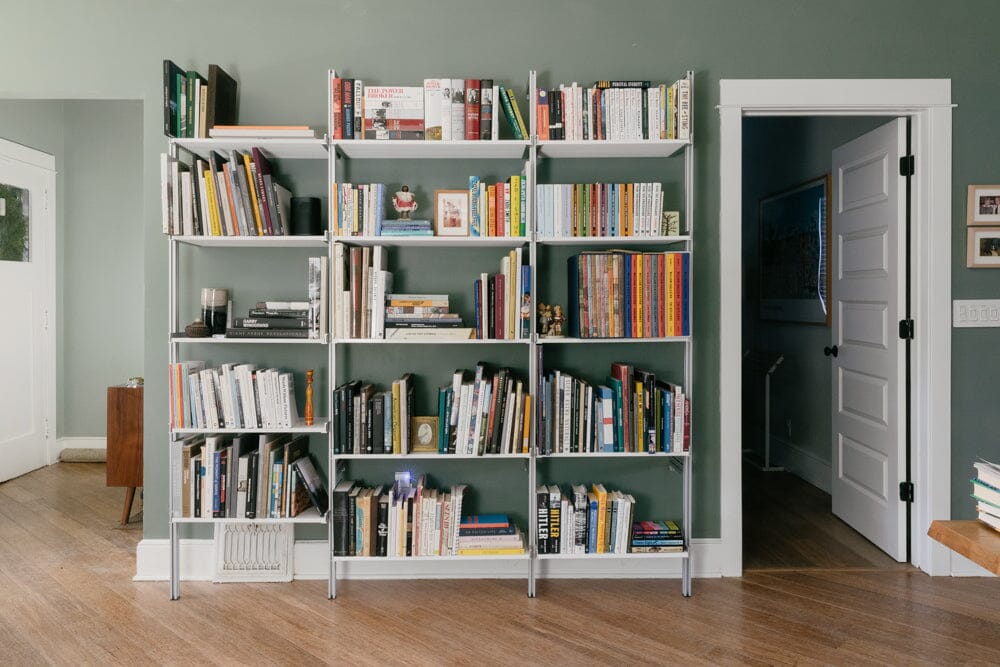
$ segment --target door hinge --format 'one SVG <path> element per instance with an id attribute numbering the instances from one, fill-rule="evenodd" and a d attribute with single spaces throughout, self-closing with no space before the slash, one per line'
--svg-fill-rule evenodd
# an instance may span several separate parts
<path id="1" fill-rule="evenodd" d="M 50 436 L 49 429 L 49 421 L 46 417 L 43 421 L 44 426 L 43 427 L 44 431 L 43 436 L 45 440 L 48 440 Z"/>
<path id="2" fill-rule="evenodd" d="M 43 331 L 48 331 L 49 325 L 49 313 L 48 309 L 43 309 L 43 322 L 42 320 L 43 327 Z"/>
<path id="3" fill-rule="evenodd" d="M 913 176 L 915 172 L 915 159 L 913 155 L 909 155 L 900 157 L 899 163 L 901 176 Z"/>
<path id="4" fill-rule="evenodd" d="M 899 338 L 903 340 L 910 340 L 914 339 L 914 321 L 911 319 L 904 319 L 899 321 Z"/>
<path id="5" fill-rule="evenodd" d="M 914 502 L 914 486 L 912 482 L 901 482 L 899 485 L 899 500 L 905 502 Z"/>

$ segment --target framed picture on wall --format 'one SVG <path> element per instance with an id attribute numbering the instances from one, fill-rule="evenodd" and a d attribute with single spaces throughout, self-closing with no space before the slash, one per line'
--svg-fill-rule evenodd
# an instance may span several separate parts
<path id="1" fill-rule="evenodd" d="M 469 190 L 435 190 L 435 232 L 437 236 L 469 236 Z"/>
<path id="2" fill-rule="evenodd" d="M 831 177 L 827 174 L 762 199 L 759 203 L 760 255 L 760 319 L 830 325 L 829 299 L 830 283 L 829 258 Z"/>
<path id="3" fill-rule="evenodd" d="M 1000 185 L 968 185 L 967 215 L 967 225 L 971 226 L 982 225 L 1000 225 Z"/>
<path id="4" fill-rule="evenodd" d="M 968 232 L 968 243 L 967 268 L 1000 268 L 1000 227 L 969 227 Z"/>

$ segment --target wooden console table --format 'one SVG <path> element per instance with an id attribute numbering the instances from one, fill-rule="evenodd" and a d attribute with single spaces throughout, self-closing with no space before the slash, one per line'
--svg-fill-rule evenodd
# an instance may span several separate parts
<path id="1" fill-rule="evenodd" d="M 929 536 L 966 558 L 995 574 L 1000 576 L 1000 533 L 979 521 L 973 520 L 934 520 L 928 531 Z"/>
<path id="2" fill-rule="evenodd" d="M 136 489 L 143 486 L 143 387 L 112 386 L 107 388 L 107 471 L 106 486 L 126 486 L 125 503 L 120 524 L 126 525 L 129 519 Z"/>

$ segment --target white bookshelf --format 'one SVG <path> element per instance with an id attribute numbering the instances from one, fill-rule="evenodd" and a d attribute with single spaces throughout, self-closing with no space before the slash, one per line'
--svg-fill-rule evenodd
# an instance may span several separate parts
<path id="1" fill-rule="evenodd" d="M 279 159 L 314 160 L 323 160 L 327 159 L 328 145 L 326 138 L 267 138 L 234 137 L 230 138 L 176 138 L 171 141 L 180 148 L 207 160 L 213 151 L 226 152 L 233 150 L 247 152 L 253 147 L 259 148 L 270 158 Z"/>
<path id="2" fill-rule="evenodd" d="M 317 248 L 324 249 L 328 245 L 327 236 L 207 236 L 173 235 L 172 240 L 177 243 L 208 248 L 260 248 L 264 249 L 283 248 Z"/>
<path id="3" fill-rule="evenodd" d="M 514 140 L 484 141 L 385 141 L 360 140 L 333 140 L 330 147 L 337 156 L 352 159 L 525 159 L 533 146 L 531 142 Z"/>

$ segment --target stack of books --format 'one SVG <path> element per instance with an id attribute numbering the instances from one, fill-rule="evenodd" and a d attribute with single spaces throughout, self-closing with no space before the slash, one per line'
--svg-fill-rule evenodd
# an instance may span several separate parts
<path id="1" fill-rule="evenodd" d="M 631 553 L 651 553 L 682 552 L 684 548 L 684 542 L 683 533 L 680 527 L 675 521 L 668 520 L 664 521 L 637 521 L 632 524 Z"/>
<path id="2" fill-rule="evenodd" d="M 487 515 L 472 515 L 462 518 L 459 528 L 457 554 L 464 556 L 502 555 L 519 555 L 525 553 L 524 539 L 521 533 L 505 514 L 491 514 Z"/>
<path id="3" fill-rule="evenodd" d="M 311 326 L 309 301 L 258 301 L 248 312 L 248 317 L 235 317 L 226 331 L 226 336 L 232 338 L 308 338 Z"/>
<path id="4" fill-rule="evenodd" d="M 982 460 L 973 463 L 978 476 L 973 481 L 973 491 L 972 495 L 977 501 L 978 519 L 1000 532 L 1000 465 Z"/>
<path id="5" fill-rule="evenodd" d="M 536 186 L 537 226 L 542 237 L 630 237 L 675 236 L 680 234 L 679 211 L 663 211 L 662 183 L 584 183 L 580 184 L 540 184 Z"/>
<path id="6" fill-rule="evenodd" d="M 237 93 L 237 82 L 220 67 L 214 64 L 209 65 L 207 79 L 195 70 L 185 71 L 170 60 L 163 60 L 164 115 L 164 134 L 169 137 L 186 138 L 206 138 L 215 124 L 235 123 L 237 119 L 238 98 Z"/>
<path id="7" fill-rule="evenodd" d="M 217 125 L 209 130 L 209 138 L 237 138 L 282 139 L 316 139 L 316 132 L 311 127 L 300 125 Z"/>
<path id="8" fill-rule="evenodd" d="M 469 339 L 475 331 L 470 328 L 464 328 L 460 314 L 449 312 L 449 296 L 445 294 L 386 294 L 384 311 L 385 339 L 446 338 Z"/>
<path id="9" fill-rule="evenodd" d="M 381 226 L 376 230 L 376 234 L 380 236 L 434 236 L 434 230 L 432 221 L 428 219 L 390 219 L 381 221 Z"/>

